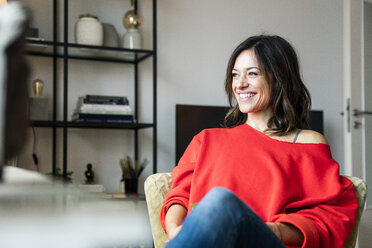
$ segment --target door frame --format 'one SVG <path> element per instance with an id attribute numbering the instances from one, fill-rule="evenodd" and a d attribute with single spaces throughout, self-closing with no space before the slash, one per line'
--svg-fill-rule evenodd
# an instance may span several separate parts
<path id="1" fill-rule="evenodd" d="M 365 0 L 344 0 L 344 21 L 343 25 L 344 37 L 343 41 L 344 53 L 344 128 L 344 134 L 345 174 L 355 176 L 360 178 L 366 181 L 365 152 L 365 128 L 363 116 L 353 116 L 353 109 L 364 110 L 364 5 Z M 353 128 L 354 122 L 360 122 L 360 128 Z"/>

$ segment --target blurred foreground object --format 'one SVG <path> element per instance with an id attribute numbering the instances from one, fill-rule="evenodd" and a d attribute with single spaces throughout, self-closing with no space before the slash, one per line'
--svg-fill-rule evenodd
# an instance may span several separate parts
<path id="1" fill-rule="evenodd" d="M 27 80 L 29 72 L 28 67 L 23 52 L 25 34 L 27 26 L 28 15 L 25 9 L 18 2 L 13 2 L 6 5 L 0 5 L 0 96 L 0 171 L 2 170 L 2 166 L 6 160 L 14 156 L 21 148 L 25 141 L 27 123 L 26 119 L 27 115 Z"/>
<path id="2" fill-rule="evenodd" d="M 0 224 L 3 228 L 0 234 L 0 247 L 10 247 L 67 248 L 90 248 L 117 247 L 148 248 L 152 247 L 151 230 L 147 214 L 146 201 L 141 200 L 107 199 L 81 189 L 72 184 L 64 184 L 56 182 L 49 177 L 40 173 L 19 168 L 5 166 L 4 171 L 4 179 L 0 189 Z"/>

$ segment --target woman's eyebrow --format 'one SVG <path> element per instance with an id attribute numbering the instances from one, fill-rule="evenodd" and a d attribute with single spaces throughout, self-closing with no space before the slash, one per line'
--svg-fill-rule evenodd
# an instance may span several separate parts
<path id="1" fill-rule="evenodd" d="M 254 69 L 258 69 L 259 71 L 259 68 L 254 66 L 252 67 L 244 68 L 247 70 Z M 238 71 L 239 70 L 234 68 L 231 70 L 235 71 L 234 70 Z"/>

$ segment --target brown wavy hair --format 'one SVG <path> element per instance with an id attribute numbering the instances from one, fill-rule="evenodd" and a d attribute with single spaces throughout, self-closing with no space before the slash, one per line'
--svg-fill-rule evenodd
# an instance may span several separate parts
<path id="1" fill-rule="evenodd" d="M 271 90 L 269 105 L 272 111 L 273 115 L 268 121 L 268 128 L 265 132 L 270 131 L 277 135 L 284 135 L 296 129 L 307 128 L 311 107 L 311 98 L 308 90 L 301 79 L 299 65 L 296 53 L 291 45 L 284 39 L 278 36 L 260 35 L 251 37 L 242 42 L 233 52 L 229 60 L 226 73 L 225 88 L 231 108 L 225 117 L 224 122 L 225 127 L 232 127 L 237 126 L 246 122 L 248 115 L 240 112 L 238 104 L 236 101 L 232 87 L 232 71 L 237 57 L 245 50 L 253 49 L 260 69 L 268 82 Z"/>

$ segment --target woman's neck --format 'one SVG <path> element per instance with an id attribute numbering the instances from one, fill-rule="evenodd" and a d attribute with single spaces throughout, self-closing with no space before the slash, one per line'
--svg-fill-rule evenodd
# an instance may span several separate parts
<path id="1" fill-rule="evenodd" d="M 248 113 L 247 119 L 246 123 L 255 129 L 261 132 L 264 132 L 267 128 L 268 130 L 268 125 L 267 125 L 269 120 L 272 116 L 272 115 L 271 111 L 265 111 L 267 112 L 252 113 Z"/>

